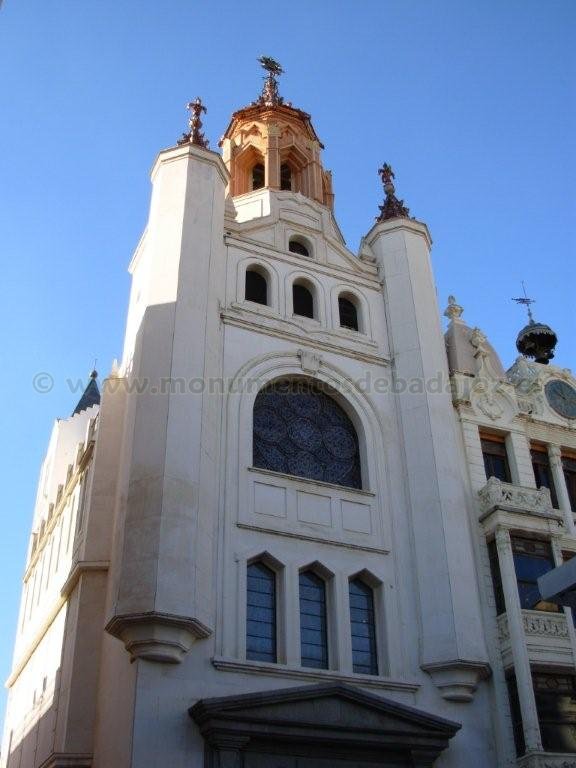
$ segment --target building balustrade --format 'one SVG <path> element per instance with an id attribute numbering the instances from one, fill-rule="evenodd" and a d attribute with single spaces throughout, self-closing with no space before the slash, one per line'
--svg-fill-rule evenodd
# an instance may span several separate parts
<path id="1" fill-rule="evenodd" d="M 569 630 L 565 614 L 530 610 L 522 610 L 522 617 L 523 630 L 529 657 L 531 663 L 542 663 L 564 665 L 574 664 L 574 659 Z M 502 614 L 497 618 L 500 646 L 505 666 L 510 666 L 512 662 L 512 649 L 507 614 Z"/>
<path id="2" fill-rule="evenodd" d="M 482 518 L 499 509 L 504 511 L 525 513 L 543 516 L 558 516 L 553 509 L 549 489 L 545 487 L 537 488 L 526 487 L 504 482 L 494 477 L 490 477 L 485 486 L 478 492 Z"/>

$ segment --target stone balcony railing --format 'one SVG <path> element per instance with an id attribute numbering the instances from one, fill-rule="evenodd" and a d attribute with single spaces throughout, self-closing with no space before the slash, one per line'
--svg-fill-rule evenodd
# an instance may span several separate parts
<path id="1" fill-rule="evenodd" d="M 558 513 L 553 509 L 549 489 L 544 487 L 538 488 L 525 487 L 503 482 L 495 477 L 490 477 L 487 483 L 478 493 L 480 508 L 480 519 L 483 520 L 491 514 L 496 511 L 528 514 L 547 518 L 560 519 Z"/>
<path id="2" fill-rule="evenodd" d="M 565 666 L 574 664 L 574 659 L 569 629 L 566 616 L 562 611 L 557 613 L 529 610 L 522 610 L 522 620 L 526 644 L 530 661 L 536 664 L 540 663 L 560 665 Z M 510 635 L 508 627 L 508 618 L 506 614 L 502 614 L 497 618 L 500 644 L 504 665 L 509 667 L 512 663 L 512 652 Z"/>
<path id="3" fill-rule="evenodd" d="M 576 768 L 576 754 L 570 753 L 553 753 L 542 752 L 538 753 L 533 753 L 517 759 L 517 764 L 518 768 Z"/>

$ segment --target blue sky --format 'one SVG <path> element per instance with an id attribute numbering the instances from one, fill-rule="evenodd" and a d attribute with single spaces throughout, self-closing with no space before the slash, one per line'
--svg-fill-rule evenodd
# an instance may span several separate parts
<path id="1" fill-rule="evenodd" d="M 0 464 L 4 471 L 1 601 L 0 674 L 4 680 L 9 671 L 23 565 L 39 468 L 54 417 L 69 415 L 79 395 L 70 392 L 66 379 L 86 378 L 96 356 L 102 375 L 121 352 L 129 284 L 126 268 L 147 218 L 150 168 L 157 151 L 173 144 L 186 127 L 185 102 L 200 94 L 209 108 L 204 127 L 214 149 L 233 111 L 255 99 L 262 81 L 256 58 L 262 53 L 276 57 L 286 69 L 280 92 L 296 106 L 308 111 L 325 146 L 324 165 L 333 170 L 337 219 L 352 250 L 372 224 L 383 195 L 376 169 L 386 160 L 395 168 L 397 191 L 415 215 L 429 225 L 434 241 L 433 260 L 441 310 L 451 292 L 465 308 L 465 320 L 484 329 L 507 366 L 515 359 L 515 336 L 526 320 L 522 309 L 509 300 L 521 293 L 521 279 L 536 300 L 535 317 L 552 325 L 559 335 L 556 364 L 570 368 L 575 362 L 574 285 L 574 236 L 576 4 L 571 0 L 297 0 L 290 3 L 174 1 L 5 0 L 0 11 L 0 249 L 3 274 L 1 303 L 4 363 L 0 389 L 4 411 Z M 33 391 L 32 378 L 43 370 L 53 375 L 55 387 L 43 396 Z"/>

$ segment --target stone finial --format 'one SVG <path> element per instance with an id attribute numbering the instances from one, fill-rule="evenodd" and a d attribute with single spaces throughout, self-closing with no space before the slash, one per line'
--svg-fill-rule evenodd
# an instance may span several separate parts
<path id="1" fill-rule="evenodd" d="M 443 314 L 451 321 L 455 321 L 460 319 L 463 312 L 463 307 L 456 303 L 456 299 L 453 295 L 449 295 L 448 300 L 448 304 Z"/>
<path id="2" fill-rule="evenodd" d="M 255 103 L 260 105 L 269 107 L 282 105 L 284 101 L 279 94 L 277 77 L 284 73 L 281 65 L 271 57 L 265 56 L 261 56 L 258 60 L 262 67 L 268 74 L 264 79 L 264 83 L 261 95 Z"/>
<path id="3" fill-rule="evenodd" d="M 194 101 L 188 103 L 187 108 L 190 112 L 190 116 L 188 121 L 190 129 L 188 133 L 184 133 L 178 141 L 178 145 L 193 144 L 205 148 L 209 148 L 209 143 L 201 130 L 202 126 L 201 116 L 202 112 L 206 113 L 207 109 L 202 103 L 201 98 L 197 97 Z"/>
<path id="4" fill-rule="evenodd" d="M 379 175 L 381 176 L 385 194 L 385 199 L 383 205 L 379 206 L 380 214 L 377 218 L 377 221 L 384 221 L 395 218 L 409 218 L 409 208 L 404 205 L 404 201 L 397 198 L 395 194 L 395 187 L 393 181 L 395 175 L 390 165 L 386 163 L 378 170 Z"/>

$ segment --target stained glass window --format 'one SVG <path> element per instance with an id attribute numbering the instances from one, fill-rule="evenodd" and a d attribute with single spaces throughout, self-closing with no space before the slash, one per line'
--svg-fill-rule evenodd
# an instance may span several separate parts
<path id="1" fill-rule="evenodd" d="M 256 467 L 354 488 L 362 488 L 358 440 L 355 429 L 349 417 L 333 398 L 305 379 L 277 382 L 260 391 L 255 401 L 253 419 L 253 463 Z"/>

